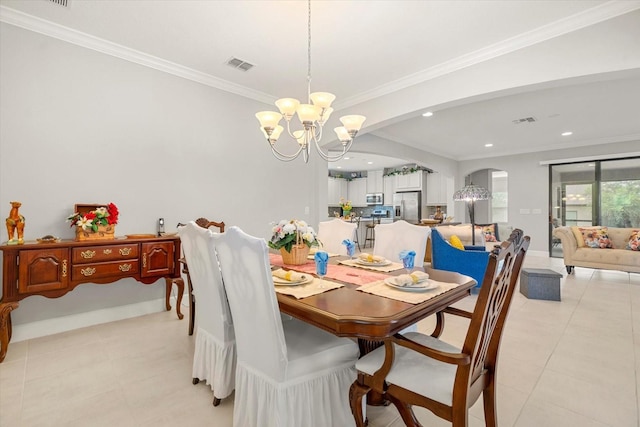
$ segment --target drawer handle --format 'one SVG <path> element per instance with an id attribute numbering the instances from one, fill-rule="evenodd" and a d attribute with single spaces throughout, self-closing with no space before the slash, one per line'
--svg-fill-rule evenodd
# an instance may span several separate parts
<path id="1" fill-rule="evenodd" d="M 89 276 L 93 275 L 96 271 L 96 269 L 91 267 L 86 267 L 88 268 L 81 269 L 81 274 L 84 276 Z"/>
<path id="2" fill-rule="evenodd" d="M 96 252 L 91 250 L 87 250 L 83 252 L 81 252 L 81 254 L 82 258 L 89 259 L 94 257 L 96 253 Z"/>
<path id="3" fill-rule="evenodd" d="M 132 264 L 121 264 L 123 265 L 119 265 L 119 270 L 123 272 L 127 272 L 131 270 Z"/>
<path id="4" fill-rule="evenodd" d="M 143 268 L 146 268 L 147 264 L 147 255 L 145 252 L 143 255 Z"/>
<path id="5" fill-rule="evenodd" d="M 62 277 L 67 277 L 67 266 L 68 262 L 65 258 L 62 262 Z"/>
<path id="6" fill-rule="evenodd" d="M 110 249 L 104 249 L 103 252 L 103 254 L 108 255 L 112 253 L 112 250 Z"/>
<path id="7" fill-rule="evenodd" d="M 119 249 L 119 254 L 125 256 L 130 255 L 132 249 L 129 247 L 125 247 L 127 248 L 123 248 Z"/>

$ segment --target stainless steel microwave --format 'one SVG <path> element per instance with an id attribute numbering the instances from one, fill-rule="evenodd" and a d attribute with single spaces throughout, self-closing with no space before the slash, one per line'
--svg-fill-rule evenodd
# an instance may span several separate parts
<path id="1" fill-rule="evenodd" d="M 384 194 L 382 193 L 370 193 L 366 194 L 366 204 L 369 205 L 383 205 L 384 198 Z"/>

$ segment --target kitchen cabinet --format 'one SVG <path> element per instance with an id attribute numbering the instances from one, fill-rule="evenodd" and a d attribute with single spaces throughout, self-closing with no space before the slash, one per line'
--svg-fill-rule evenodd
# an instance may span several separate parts
<path id="1" fill-rule="evenodd" d="M 411 173 L 394 175 L 396 178 L 396 191 L 422 191 L 425 189 L 423 187 L 426 182 L 426 177 L 423 176 L 427 173 L 423 171 L 418 171 Z"/>
<path id="2" fill-rule="evenodd" d="M 383 170 L 377 170 L 375 171 L 369 171 L 367 174 L 367 179 L 366 184 L 367 182 L 366 191 L 368 193 L 384 193 L 383 178 Z"/>
<path id="3" fill-rule="evenodd" d="M 384 201 L 384 205 L 389 206 L 393 205 L 393 197 L 396 190 L 396 178 L 395 174 L 390 176 L 383 176 Z"/>
<path id="4" fill-rule="evenodd" d="M 366 205 L 367 182 L 367 178 L 356 178 L 348 182 L 348 197 L 354 207 L 365 207 Z"/>
<path id="5" fill-rule="evenodd" d="M 328 177 L 328 195 L 327 200 L 328 206 L 340 206 L 340 197 L 347 199 L 348 197 L 348 182 L 342 178 Z"/>
<path id="6" fill-rule="evenodd" d="M 442 206 L 444 211 L 447 213 L 453 213 L 453 203 L 454 181 L 452 177 L 448 177 L 440 173 L 435 172 L 427 175 L 427 183 L 426 204 L 433 206 Z"/>

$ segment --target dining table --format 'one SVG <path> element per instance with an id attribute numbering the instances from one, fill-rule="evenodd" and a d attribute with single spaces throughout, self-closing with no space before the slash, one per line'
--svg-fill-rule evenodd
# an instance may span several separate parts
<path id="1" fill-rule="evenodd" d="M 391 263 L 385 268 L 368 268 L 345 256 L 332 256 L 329 260 L 326 277 L 322 278 L 326 285 L 319 285 L 317 276 L 311 283 L 305 285 L 312 295 L 306 296 L 304 292 L 297 294 L 285 290 L 290 286 L 275 286 L 279 307 L 281 312 L 318 327 L 337 336 L 357 339 L 362 355 L 388 342 L 393 335 L 429 316 L 440 313 L 453 304 L 470 295 L 476 281 L 470 277 L 458 273 L 427 268 L 417 268 L 429 274 L 429 280 L 437 284 L 435 289 L 423 292 L 405 292 L 387 287 L 385 282 L 388 278 L 408 273 L 401 264 Z M 271 253 L 270 258 L 272 269 L 291 270 L 315 276 L 315 264 L 311 259 L 304 265 L 284 265 L 279 255 Z M 385 404 L 383 396 L 370 394 L 367 399 L 368 404 Z M 393 346 L 389 345 L 387 356 L 393 358 Z M 384 377 L 374 379 L 379 383 L 384 382 Z"/>

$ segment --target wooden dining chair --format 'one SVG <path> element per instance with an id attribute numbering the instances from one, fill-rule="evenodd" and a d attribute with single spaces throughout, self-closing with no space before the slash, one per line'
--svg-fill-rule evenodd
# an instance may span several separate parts
<path id="1" fill-rule="evenodd" d="M 189 321 L 188 334 L 193 335 L 195 323 L 195 304 L 196 306 L 195 296 L 193 292 L 193 287 L 189 272 L 188 266 L 183 256 L 179 261 L 182 265 L 182 272 L 187 277 L 189 308 Z M 205 229 L 209 229 L 211 227 L 217 227 L 220 233 L 224 232 L 225 226 L 225 222 L 218 222 L 212 221 L 202 217 L 195 220 L 195 223 L 199 226 Z M 186 225 L 184 224 L 178 223 L 178 227 Z"/>
<path id="2" fill-rule="evenodd" d="M 352 340 L 338 337 L 312 325 L 294 318 L 283 323 L 271 273 L 267 244 L 264 239 L 251 236 L 236 227 L 230 227 L 226 232 L 211 236 L 214 246 L 210 255 L 218 258 L 234 324 L 237 348 L 236 388 L 234 401 L 233 422 L 234 427 L 300 427 L 353 426 L 353 418 L 349 409 L 349 388 L 355 377 L 354 365 L 359 355 L 358 345 Z"/>
<path id="3" fill-rule="evenodd" d="M 357 222 L 347 222 L 340 219 L 333 219 L 328 221 L 319 222 L 318 227 L 317 239 L 321 242 L 323 251 L 324 250 L 331 253 L 335 253 L 346 256 L 347 254 L 346 246 L 341 243 L 346 239 L 348 239 L 353 241 L 357 232 Z"/>
<path id="4" fill-rule="evenodd" d="M 177 228 L 186 260 L 184 266 L 188 265 L 189 280 L 193 287 L 193 292 L 197 297 L 201 308 L 197 314 L 197 328 L 192 369 L 193 384 L 197 384 L 201 380 L 205 380 L 214 393 L 213 405 L 217 406 L 223 398 L 228 397 L 233 391 L 235 387 L 236 353 L 235 338 L 231 315 L 217 260 L 212 259 L 208 248 L 212 243 L 210 237 L 213 233 L 209 230 L 198 225 L 194 221 Z"/>
<path id="5" fill-rule="evenodd" d="M 397 408 L 406 426 L 421 426 L 411 409 L 414 405 L 426 408 L 439 417 L 450 421 L 454 427 L 468 426 L 468 409 L 483 395 L 485 422 L 488 427 L 496 427 L 496 376 L 498 355 L 501 338 L 512 297 L 530 240 L 528 236 L 524 238 L 522 230 L 516 229 L 506 241 L 492 251 L 473 313 L 453 308 L 446 310 L 450 313 L 468 318 L 470 322 L 463 346 L 459 349 L 435 337 L 415 332 L 395 335 L 381 347 L 364 356 L 357 362 L 358 378 L 353 384 L 350 392 L 352 412 L 358 427 L 365 425 L 361 411 L 362 397 L 371 390 L 379 392 Z M 373 374 L 379 370 L 385 377 L 384 383 L 374 383 Z"/>

